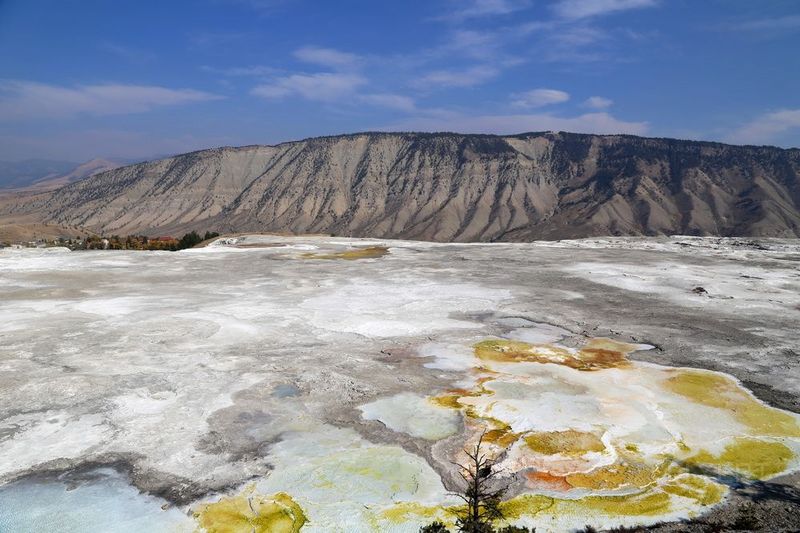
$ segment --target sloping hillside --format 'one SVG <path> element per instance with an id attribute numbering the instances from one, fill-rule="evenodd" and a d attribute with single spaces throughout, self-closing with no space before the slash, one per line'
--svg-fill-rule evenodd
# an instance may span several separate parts
<path id="1" fill-rule="evenodd" d="M 304 140 L 277 145 L 211 149 L 112 170 L 47 193 L 25 197 L 2 208 L 6 219 L 16 213 L 36 214 L 43 222 L 84 227 L 103 233 L 167 233 L 194 229 L 223 231 L 263 231 L 408 238 L 441 241 L 476 241 L 550 239 L 600 235 L 680 234 L 800 236 L 800 150 L 624 136 L 607 136 L 561 133 L 535 133 L 512 136 L 400 133 L 366 133 Z"/>

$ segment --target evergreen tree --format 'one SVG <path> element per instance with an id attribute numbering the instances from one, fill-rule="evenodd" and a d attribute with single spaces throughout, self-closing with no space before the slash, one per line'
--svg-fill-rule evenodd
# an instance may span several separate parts
<path id="1" fill-rule="evenodd" d="M 193 247 L 203 241 L 203 238 L 195 231 L 186 234 L 178 241 L 177 249 L 184 249 Z"/>
<path id="2" fill-rule="evenodd" d="M 434 522 L 421 528 L 420 529 L 420 533 L 448 533 L 448 529 L 446 527 L 443 523 L 439 521 Z"/>

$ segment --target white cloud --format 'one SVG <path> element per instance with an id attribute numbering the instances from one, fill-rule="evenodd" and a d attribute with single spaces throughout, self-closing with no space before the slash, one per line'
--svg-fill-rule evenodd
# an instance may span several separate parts
<path id="1" fill-rule="evenodd" d="M 613 101 L 607 98 L 599 96 L 591 96 L 584 101 L 583 104 L 584 107 L 601 110 L 609 108 L 613 105 Z"/>
<path id="2" fill-rule="evenodd" d="M 150 62 L 156 59 L 156 54 L 150 51 L 140 49 L 133 47 L 121 45 L 109 42 L 99 43 L 98 48 L 105 50 L 125 60 L 135 64 L 142 64 Z"/>
<path id="3" fill-rule="evenodd" d="M 603 29 L 581 25 L 574 25 L 569 27 L 563 27 L 551 33 L 548 38 L 548 44 L 555 47 L 560 51 L 571 50 L 595 44 L 610 37 Z"/>
<path id="4" fill-rule="evenodd" d="M 218 68 L 207 66 L 202 66 L 201 70 L 211 73 L 218 74 L 225 76 L 244 76 L 261 77 L 273 75 L 280 71 L 277 69 L 272 67 L 261 65 L 251 65 L 253 66 L 240 67 Z"/>
<path id="5" fill-rule="evenodd" d="M 657 5 L 657 0 L 559 0 L 552 8 L 558 16 L 565 19 L 578 19 L 607 14 L 614 12 L 647 7 L 651 7 Z"/>
<path id="6" fill-rule="evenodd" d="M 361 61 L 360 56 L 350 53 L 339 51 L 334 49 L 309 46 L 296 50 L 293 55 L 298 59 L 306 63 L 319 65 L 333 69 L 343 69 L 352 68 L 358 65 Z"/>
<path id="7" fill-rule="evenodd" d="M 767 144 L 775 141 L 779 135 L 791 130 L 800 129 L 800 109 L 784 109 L 777 111 L 766 113 L 739 128 L 729 135 L 726 139 L 730 142 L 746 144 Z"/>
<path id="8" fill-rule="evenodd" d="M 407 96 L 387 93 L 383 93 L 379 94 L 370 94 L 360 95 L 358 99 L 363 102 L 374 106 L 381 107 L 403 111 L 413 111 L 415 108 L 415 103 L 413 99 Z"/>
<path id="9" fill-rule="evenodd" d="M 477 66 L 466 69 L 460 70 L 440 70 L 431 72 L 412 82 L 412 86 L 423 88 L 458 87 L 468 87 L 482 84 L 496 77 L 500 72 L 497 68 L 490 66 Z"/>
<path id="10" fill-rule="evenodd" d="M 553 61 L 581 62 L 605 60 L 609 59 L 609 47 L 615 43 L 615 33 L 589 24 L 585 20 L 575 21 L 563 21 L 532 22 L 521 25 L 517 28 L 518 34 L 523 38 L 532 35 L 536 36 L 535 57 L 539 60 L 548 62 Z"/>
<path id="11" fill-rule="evenodd" d="M 568 101 L 571 96 L 567 93 L 560 90 L 542 88 L 512 95 L 513 100 L 512 105 L 526 108 L 539 107 L 561 103 Z"/>
<path id="12" fill-rule="evenodd" d="M 317 73 L 313 74 L 296 74 L 280 78 L 271 83 L 257 86 L 251 90 L 251 94 L 270 99 L 280 99 L 285 97 L 297 95 L 309 100 L 328 102 L 335 101 L 355 93 L 357 88 L 367 83 L 365 78 L 357 74 L 335 73 Z"/>
<path id="13" fill-rule="evenodd" d="M 34 118 L 42 117 L 51 118 L 67 118 L 82 114 L 95 115 L 113 115 L 145 112 L 157 107 L 215 100 L 223 97 L 216 95 L 191 89 L 173 89 L 156 86 L 109 84 L 66 87 L 28 81 L 7 80 L 0 82 L 0 117 L 7 119 Z"/>
<path id="14" fill-rule="evenodd" d="M 769 18 L 758 19 L 739 23 L 726 25 L 726 29 L 753 31 L 764 31 L 789 30 L 800 29 L 800 15 L 788 15 L 788 16 Z"/>
<path id="15" fill-rule="evenodd" d="M 467 52 L 471 55 L 481 53 L 487 49 L 494 51 L 497 47 L 497 35 L 493 32 L 469 30 L 460 29 L 451 33 L 447 42 L 442 48 L 446 51 L 454 51 Z"/>
<path id="16" fill-rule="evenodd" d="M 524 9 L 529 6 L 528 0 L 451 0 L 453 7 L 452 11 L 448 14 L 437 19 L 442 20 L 446 20 L 458 23 L 471 18 L 505 15 Z"/>
<path id="17" fill-rule="evenodd" d="M 217 49 L 229 47 L 233 45 L 242 43 L 253 40 L 254 35 L 246 32 L 234 32 L 201 31 L 190 33 L 188 40 L 191 48 Z"/>
<path id="18" fill-rule="evenodd" d="M 459 11 L 464 17 L 472 17 L 490 15 L 498 15 L 507 14 L 521 9 L 525 5 L 518 2 L 514 2 L 510 0 L 470 0 L 463 3 Z"/>
<path id="19" fill-rule="evenodd" d="M 620 120 L 606 113 L 591 113 L 573 117 L 563 117 L 545 114 L 487 115 L 469 115 L 439 112 L 434 116 L 426 116 L 414 117 L 382 129 L 389 130 L 418 131 L 451 131 L 463 133 L 480 133 L 513 134 L 534 131 L 562 131 L 603 134 L 629 134 L 642 135 L 647 133 L 649 125 L 645 122 L 629 122 Z"/>
<path id="20" fill-rule="evenodd" d="M 234 5 L 238 5 L 249 8 L 264 15 L 271 14 L 277 10 L 290 2 L 290 0 L 215 0 L 219 3 L 224 3 Z"/>
<path id="21" fill-rule="evenodd" d="M 458 28 L 447 33 L 446 37 L 440 46 L 423 52 L 422 58 L 426 60 L 447 58 L 454 56 L 463 60 L 468 58 L 477 62 L 486 63 L 496 66 L 507 66 L 508 60 L 516 59 L 504 50 L 511 39 L 507 29 L 505 34 L 501 31 L 478 30 Z M 451 59 L 448 63 L 454 63 Z"/>

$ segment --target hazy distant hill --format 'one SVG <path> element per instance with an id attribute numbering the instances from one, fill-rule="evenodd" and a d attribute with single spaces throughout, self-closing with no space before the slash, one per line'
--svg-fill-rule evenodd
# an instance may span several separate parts
<path id="1" fill-rule="evenodd" d="M 67 172 L 54 175 L 50 175 L 32 182 L 27 186 L 39 189 L 54 189 L 86 178 L 105 171 L 114 169 L 123 166 L 126 162 L 119 160 L 113 160 L 97 158 L 76 166 Z"/>
<path id="2" fill-rule="evenodd" d="M 7 188 L 16 188 L 25 187 L 36 181 L 46 177 L 64 173 L 69 171 L 76 167 L 77 163 L 71 162 L 41 159 L 27 159 L 29 160 L 11 162 L 9 161 L 0 161 L 0 189 Z"/>
<path id="3" fill-rule="evenodd" d="M 800 236 L 800 150 L 613 135 L 607 136 L 561 133 L 534 133 L 511 136 L 401 133 L 366 133 L 290 142 L 278 145 L 211 149 L 111 170 L 47 193 L 23 198 L 0 209 L 7 217 L 32 212 L 42 221 L 68 226 L 82 226 L 103 233 L 176 233 L 190 229 L 229 231 L 328 232 L 343 235 L 467 241 L 552 239 L 607 234 L 684 234 Z"/>
<path id="4" fill-rule="evenodd" d="M 24 189 L 31 188 L 42 190 L 57 188 L 107 170 L 115 169 L 132 161 L 96 158 L 81 164 L 60 161 L 42 160 L 35 159 L 17 162 L 0 162 L 0 189 Z"/>

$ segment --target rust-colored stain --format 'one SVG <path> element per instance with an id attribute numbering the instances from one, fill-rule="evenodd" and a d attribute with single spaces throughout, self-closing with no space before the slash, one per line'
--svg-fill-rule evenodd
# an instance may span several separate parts
<path id="1" fill-rule="evenodd" d="M 574 351 L 560 346 L 546 344 L 530 344 L 525 342 L 502 339 L 493 339 L 482 341 L 474 345 L 475 355 L 482 360 L 506 363 L 523 362 L 548 363 L 557 364 L 583 371 L 591 371 L 612 368 L 622 368 L 630 366 L 627 356 L 638 348 L 634 345 L 602 338 L 591 339 L 581 350 Z"/>
<path id="2" fill-rule="evenodd" d="M 532 488 L 543 490 L 567 492 L 573 488 L 566 480 L 564 476 L 554 475 L 546 471 L 528 470 L 524 474 L 528 482 L 527 485 Z"/>
<path id="3" fill-rule="evenodd" d="M 338 260 L 352 260 L 371 259 L 383 257 L 389 253 L 389 248 L 384 246 L 370 246 L 372 247 L 356 248 L 339 252 L 323 253 L 311 252 L 300 255 L 302 259 Z"/>

